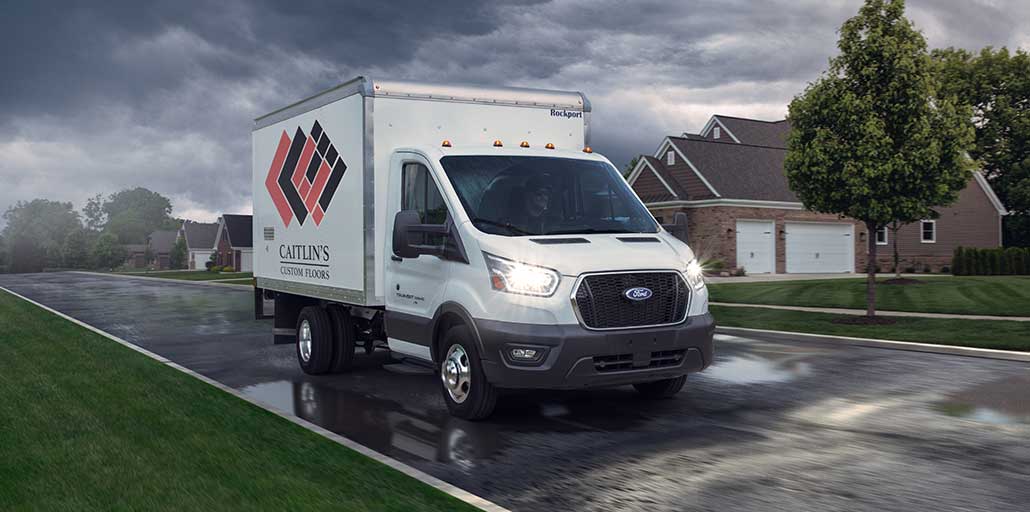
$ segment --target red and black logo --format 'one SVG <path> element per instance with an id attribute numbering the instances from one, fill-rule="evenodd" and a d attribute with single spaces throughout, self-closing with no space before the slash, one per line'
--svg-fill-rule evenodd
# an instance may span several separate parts
<path id="1" fill-rule="evenodd" d="M 309 214 L 317 226 L 322 221 L 347 167 L 321 126 L 316 119 L 308 136 L 298 127 L 292 139 L 283 131 L 274 157 L 266 178 L 265 185 L 284 223 L 288 227 L 294 216 L 302 226 Z"/>

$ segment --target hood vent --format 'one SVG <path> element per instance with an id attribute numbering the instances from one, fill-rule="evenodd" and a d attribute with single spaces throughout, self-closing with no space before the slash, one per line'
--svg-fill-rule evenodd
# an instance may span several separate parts
<path id="1" fill-rule="evenodd" d="M 587 239 L 583 238 L 575 237 L 573 238 L 552 238 L 530 239 L 534 242 L 543 245 L 571 244 L 590 243 Z"/>
<path id="2" fill-rule="evenodd" d="M 617 237 L 617 239 L 623 242 L 628 243 L 657 243 L 661 241 L 658 238 L 652 237 Z"/>

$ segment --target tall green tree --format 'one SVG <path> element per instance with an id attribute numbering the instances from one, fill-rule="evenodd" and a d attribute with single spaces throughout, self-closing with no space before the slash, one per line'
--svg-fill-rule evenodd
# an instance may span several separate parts
<path id="1" fill-rule="evenodd" d="M 83 208 L 82 213 L 83 220 L 86 228 L 92 231 L 98 231 L 102 230 L 106 221 L 106 215 L 103 208 L 104 199 L 101 193 L 89 198 Z"/>
<path id="2" fill-rule="evenodd" d="M 941 94 L 923 36 L 904 15 L 904 0 L 867 0 L 856 16 L 846 21 L 840 29 L 839 54 L 831 60 L 829 70 L 790 103 L 789 118 L 792 126 L 784 168 L 791 188 L 809 209 L 861 220 L 867 228 L 868 253 L 867 276 L 867 317 L 875 316 L 876 230 L 895 221 L 921 217 L 935 206 L 951 204 L 970 177 L 970 162 L 966 154 L 974 139 L 969 110 L 956 106 L 954 99 Z"/>
<path id="3" fill-rule="evenodd" d="M 123 264 L 127 257 L 126 249 L 119 242 L 117 236 L 112 233 L 106 232 L 100 235 L 94 245 L 92 256 L 94 264 L 98 268 L 110 270 Z"/>
<path id="4" fill-rule="evenodd" d="M 170 201 L 162 195 L 141 187 L 132 189 L 126 189 L 111 195 L 102 205 L 103 214 L 106 218 L 104 230 L 115 234 L 122 243 L 131 244 L 145 243 L 147 236 L 153 231 L 163 229 L 178 229 L 171 217 L 172 206 Z"/>
<path id="5" fill-rule="evenodd" d="M 952 48 L 936 50 L 932 54 L 942 87 L 972 107 L 976 141 L 969 154 L 979 162 L 998 197 L 1012 214 L 1005 219 L 1006 245 L 1030 246 L 1030 54 L 1021 49 L 1011 52 L 1004 47 L 996 50 L 988 47 L 975 54 L 965 50 Z"/>
<path id="6" fill-rule="evenodd" d="M 44 199 L 36 199 L 28 202 L 22 201 L 11 207 L 3 214 L 6 224 L 2 233 L 9 259 L 9 271 L 14 272 L 38 272 L 47 267 L 58 267 L 63 265 L 63 246 L 68 234 L 74 230 L 82 228 L 78 213 L 73 210 L 71 203 L 52 201 Z"/>
<path id="7" fill-rule="evenodd" d="M 185 238 L 180 236 L 176 241 L 169 256 L 169 264 L 171 269 L 183 269 L 187 268 L 187 256 L 188 252 Z"/>
<path id="8" fill-rule="evenodd" d="M 66 236 L 62 248 L 62 252 L 63 266 L 67 268 L 79 269 L 90 268 L 91 264 L 90 244 L 91 244 L 90 236 L 92 232 L 84 228 L 80 227 L 70 231 Z"/>

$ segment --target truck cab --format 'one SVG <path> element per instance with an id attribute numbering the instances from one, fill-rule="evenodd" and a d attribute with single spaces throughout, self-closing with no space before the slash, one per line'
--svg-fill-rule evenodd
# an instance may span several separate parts
<path id="1" fill-rule="evenodd" d="M 448 110 L 436 112 L 442 122 L 434 128 L 389 132 L 397 118 L 373 137 L 392 140 L 380 151 L 379 142 L 371 143 L 376 164 L 362 190 L 355 184 L 350 211 L 363 215 L 365 230 L 354 229 L 342 242 L 307 227 L 285 233 L 306 239 L 288 247 L 325 247 L 325 280 L 343 279 L 327 255 L 348 251 L 347 242 L 367 245 L 361 263 L 362 280 L 370 285 L 359 294 L 345 287 L 286 282 L 258 265 L 258 295 L 274 299 L 277 341 L 296 344 L 300 366 L 310 373 L 345 370 L 358 344 L 389 349 L 396 357 L 430 364 L 437 372 L 441 394 L 452 415 L 479 420 L 491 414 L 501 389 L 571 389 L 633 384 L 644 397 L 669 397 L 683 388 L 687 373 L 701 371 L 712 363 L 714 322 L 708 311 L 708 296 L 700 265 L 689 247 L 658 224 L 608 159 L 586 147 L 586 122 L 578 119 L 579 133 L 563 120 L 541 119 L 536 111 L 521 119 L 495 119 L 496 111 L 484 116 L 505 127 L 492 130 L 481 119 L 456 121 Z M 297 175 L 286 158 L 273 162 L 267 176 Z M 503 112 L 519 114 L 548 105 L 524 105 Z M 326 205 L 318 211 L 324 224 L 336 206 Z M 580 119 L 589 105 L 580 101 Z M 280 264 L 280 274 L 296 278 Z M 265 241 L 276 242 L 265 228 Z M 305 269 L 303 277 L 319 275 Z"/>

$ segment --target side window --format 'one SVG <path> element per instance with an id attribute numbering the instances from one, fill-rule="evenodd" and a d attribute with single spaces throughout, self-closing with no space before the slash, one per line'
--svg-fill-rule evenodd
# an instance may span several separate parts
<path id="1" fill-rule="evenodd" d="M 437 185 L 424 165 L 417 163 L 406 163 L 402 170 L 402 180 L 401 209 L 418 211 L 421 223 L 426 224 L 445 224 L 448 215 L 448 211 Z M 413 242 L 423 244 L 439 244 L 443 242 L 443 235 L 426 235 L 427 239 Z"/>

